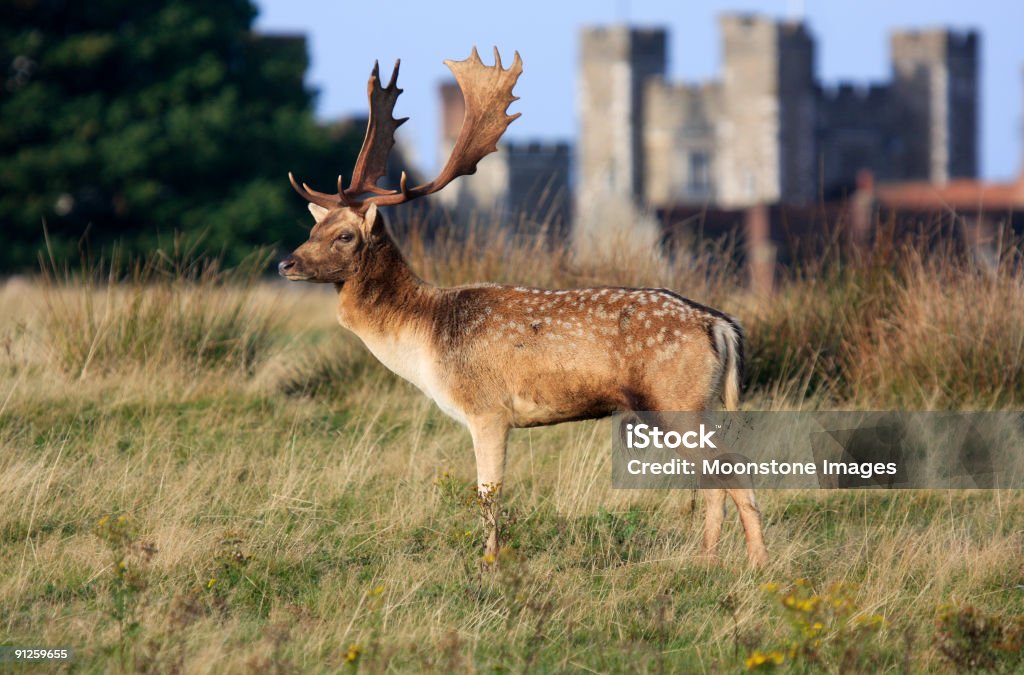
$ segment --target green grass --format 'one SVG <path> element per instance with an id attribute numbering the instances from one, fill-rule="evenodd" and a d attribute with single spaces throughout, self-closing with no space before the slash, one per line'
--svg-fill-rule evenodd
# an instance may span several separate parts
<path id="1" fill-rule="evenodd" d="M 1022 668 L 1024 496 L 1020 491 L 934 492 L 764 492 L 759 495 L 772 562 L 762 571 L 747 568 L 737 519 L 727 518 L 721 562 L 710 566 L 698 558 L 703 513 L 691 511 L 690 493 L 612 490 L 606 422 L 580 423 L 513 433 L 508 471 L 506 548 L 496 569 L 483 563 L 470 438 L 465 431 L 371 359 L 355 339 L 335 327 L 328 288 L 174 278 L 94 284 L 74 279 L 11 283 L 0 294 L 0 482 L 0 641 L 6 645 L 72 647 L 75 672 L 408 672 L 732 672 L 778 659 L 796 672 L 1011 670 Z M 1012 265 L 992 278 L 977 274 L 961 260 L 945 258 L 943 266 L 909 253 L 888 268 L 884 292 L 870 270 L 789 280 L 770 303 L 745 297 L 730 274 L 674 272 L 662 282 L 700 300 L 718 298 L 748 324 L 753 359 L 746 408 L 1020 407 L 1023 399 L 1018 345 L 1024 326 L 1020 284 Z M 504 262 L 463 254 L 443 276 L 453 282 L 473 276 L 529 281 L 534 270 L 513 252 Z M 534 261 L 545 284 L 568 284 L 598 274 L 557 260 Z M 218 333 L 218 342 L 256 346 L 212 357 L 193 336 Z M 973 331 L 953 330 L 966 317 L 975 322 Z M 978 300 L 999 297 L 999 310 Z"/>

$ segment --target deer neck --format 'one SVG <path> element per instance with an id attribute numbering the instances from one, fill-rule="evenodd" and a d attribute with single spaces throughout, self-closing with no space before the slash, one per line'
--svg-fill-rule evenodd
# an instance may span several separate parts
<path id="1" fill-rule="evenodd" d="M 384 242 L 386 249 L 371 257 L 375 262 L 362 273 L 338 286 L 338 317 L 340 324 L 355 333 L 374 356 L 389 370 L 418 387 L 456 419 L 463 419 L 457 408 L 450 404 L 450 399 L 438 373 L 437 354 L 433 339 L 435 318 L 441 303 L 441 291 L 418 278 L 409 267 L 393 242 Z"/>
<path id="2" fill-rule="evenodd" d="M 420 279 L 409 266 L 395 244 L 388 237 L 374 245 L 380 248 L 367 257 L 370 261 L 360 273 L 341 284 L 337 284 L 338 302 L 337 310 L 339 323 L 355 333 L 370 346 L 370 342 L 382 339 L 416 339 L 429 334 L 431 317 L 437 302 L 438 289 Z"/>

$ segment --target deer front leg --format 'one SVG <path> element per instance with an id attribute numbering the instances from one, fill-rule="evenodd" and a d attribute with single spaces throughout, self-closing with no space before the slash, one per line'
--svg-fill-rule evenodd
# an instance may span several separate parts
<path id="1" fill-rule="evenodd" d="M 504 420 L 495 418 L 471 419 L 469 425 L 473 441 L 477 468 L 477 486 L 481 504 L 486 535 L 485 556 L 489 558 L 498 556 L 499 547 L 499 500 L 502 486 L 509 427 Z"/>

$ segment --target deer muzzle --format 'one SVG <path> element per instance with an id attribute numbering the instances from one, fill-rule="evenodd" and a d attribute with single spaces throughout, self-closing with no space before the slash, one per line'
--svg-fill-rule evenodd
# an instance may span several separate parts
<path id="1" fill-rule="evenodd" d="M 278 270 L 280 275 L 290 280 L 302 280 L 307 277 L 301 271 L 298 259 L 294 255 L 290 255 L 279 263 Z"/>

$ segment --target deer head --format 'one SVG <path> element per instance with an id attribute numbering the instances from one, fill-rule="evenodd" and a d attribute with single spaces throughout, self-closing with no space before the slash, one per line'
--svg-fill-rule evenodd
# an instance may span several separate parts
<path id="1" fill-rule="evenodd" d="M 522 70 L 522 61 L 517 51 L 511 68 L 504 69 L 496 47 L 494 67 L 485 66 L 475 48 L 465 61 L 444 61 L 455 77 L 465 99 L 465 118 L 450 157 L 437 177 L 426 183 L 411 188 L 403 171 L 398 189 L 388 189 L 376 185 L 386 173 L 388 158 L 395 142 L 394 133 L 408 118 L 393 118 L 394 106 L 402 90 L 396 86 L 400 62 L 396 63 L 387 87 L 380 86 L 379 67 L 375 64 L 368 83 L 369 118 L 365 137 L 347 189 L 340 174 L 337 180 L 337 193 L 331 194 L 316 191 L 289 174 L 290 185 L 305 199 L 316 222 L 307 241 L 279 264 L 279 273 L 290 280 L 330 283 L 343 283 L 371 265 L 376 252 L 390 240 L 377 207 L 396 205 L 438 192 L 457 177 L 475 173 L 477 165 L 484 157 L 497 149 L 497 142 L 507 128 L 521 114 L 506 115 L 507 107 L 518 98 L 511 93 Z"/>

